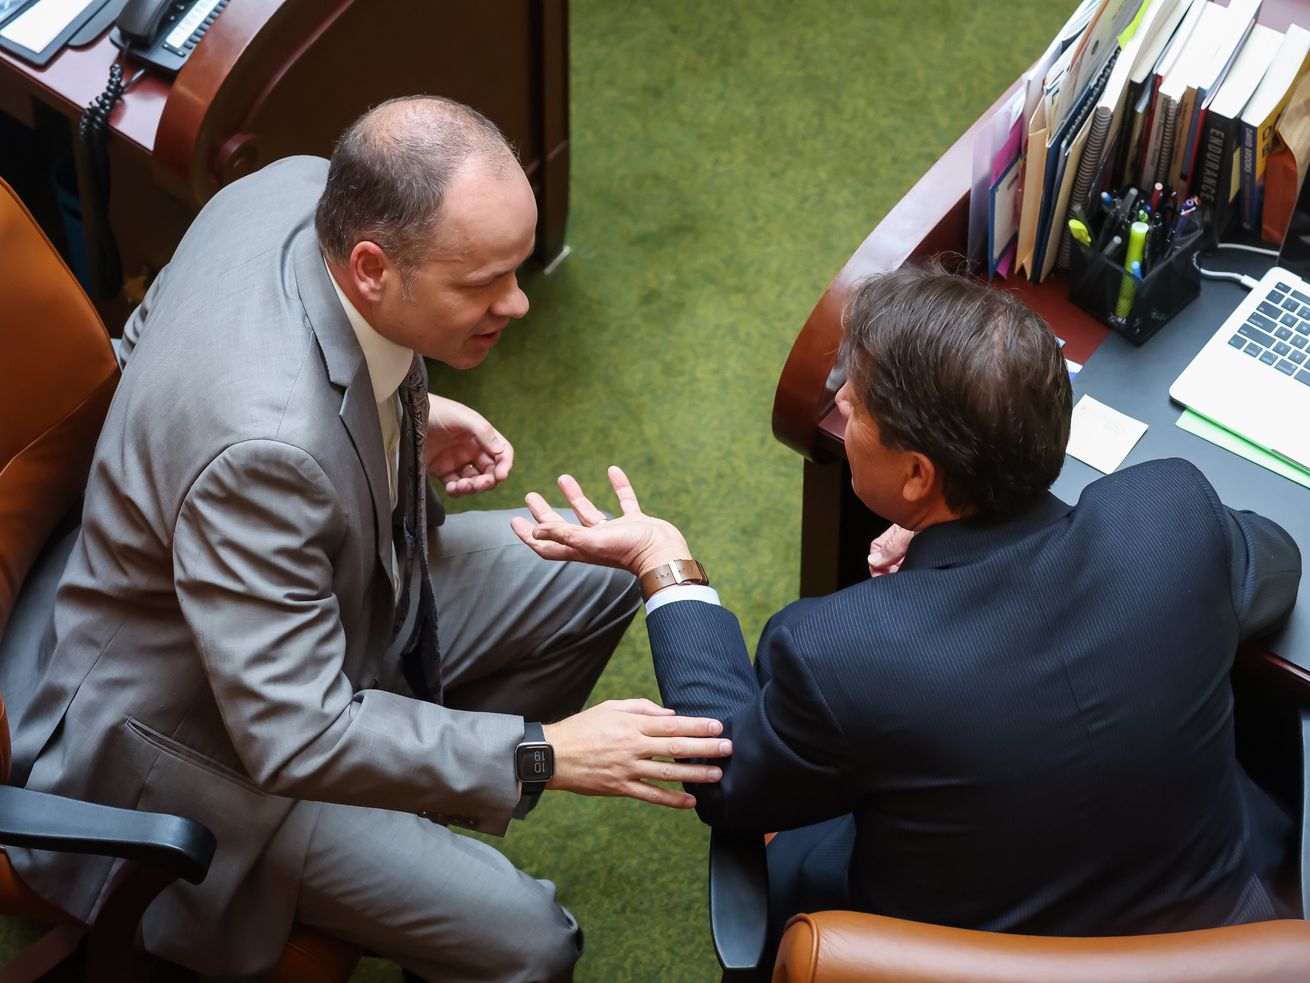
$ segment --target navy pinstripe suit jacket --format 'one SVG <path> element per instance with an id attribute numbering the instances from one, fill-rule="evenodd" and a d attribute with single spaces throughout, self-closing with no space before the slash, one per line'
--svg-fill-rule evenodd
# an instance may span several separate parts
<path id="1" fill-rule="evenodd" d="M 1177 930 L 1274 916 L 1254 864 L 1243 774 L 1235 758 L 1229 673 L 1239 641 L 1277 624 L 1292 607 L 1300 575 L 1300 551 L 1281 527 L 1258 515 L 1228 510 L 1199 472 L 1187 462 L 1167 459 L 1135 466 L 1091 484 L 1074 508 L 1047 494 L 1010 517 L 955 521 L 916 535 L 900 572 L 784 608 L 763 631 L 754 672 L 736 618 L 725 608 L 693 601 L 665 604 L 647 619 L 655 666 L 665 703 L 681 713 L 719 717 L 736 746 L 719 785 L 692 786 L 703 821 L 746 833 L 788 829 L 853 812 L 857 830 L 850 870 L 850 895 L 863 910 L 939 924 L 1033 934 L 1111 934 Z"/>

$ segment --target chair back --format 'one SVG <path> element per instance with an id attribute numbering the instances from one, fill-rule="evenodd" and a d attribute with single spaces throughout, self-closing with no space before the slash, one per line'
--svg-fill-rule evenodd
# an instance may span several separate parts
<path id="1" fill-rule="evenodd" d="M 0 636 L 4 633 L 24 579 L 51 534 L 84 490 L 92 454 L 119 375 L 111 341 L 95 308 L 44 233 L 10 187 L 0 179 L 0 515 Z M 9 734 L 0 702 L 0 782 L 8 775 Z"/>
<path id="2" fill-rule="evenodd" d="M 1190 932 L 1115 938 L 1050 938 L 1008 935 L 943 927 L 867 914 L 829 911 L 794 917 L 786 931 L 773 974 L 773 983 L 1051 983 L 1254 983 L 1304 983 L 1310 976 L 1310 922 L 1294 920 L 1263 922 Z"/>

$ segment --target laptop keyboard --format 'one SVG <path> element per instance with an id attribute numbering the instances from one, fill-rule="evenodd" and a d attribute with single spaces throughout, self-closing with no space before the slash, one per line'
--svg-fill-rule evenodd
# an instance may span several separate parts
<path id="1" fill-rule="evenodd" d="M 1288 284 L 1277 282 L 1230 339 L 1228 344 L 1275 370 L 1310 387 L 1310 296 L 1291 288 Z"/>

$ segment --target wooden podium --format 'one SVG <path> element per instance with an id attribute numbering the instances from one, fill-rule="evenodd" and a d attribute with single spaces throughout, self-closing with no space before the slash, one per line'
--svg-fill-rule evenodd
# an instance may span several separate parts
<path id="1" fill-rule="evenodd" d="M 198 209 L 222 186 L 276 159 L 295 154 L 327 155 L 341 130 L 368 107 L 390 97 L 418 93 L 442 94 L 470 104 L 498 124 L 518 150 L 539 202 L 536 258 L 548 263 L 562 250 L 568 206 L 568 0 L 508 0 L 490 5 L 470 0 L 398 4 L 389 0 L 231 0 L 174 79 L 148 70 L 127 92 L 110 117 L 111 193 L 108 215 L 128 276 L 162 267 Z M 41 69 L 0 51 L 0 110 L 34 129 L 39 117 L 57 113 L 75 125 L 85 107 L 104 89 L 110 66 L 120 54 L 105 32 L 85 48 L 67 48 Z M 124 74 L 130 79 L 138 67 L 128 58 Z"/>

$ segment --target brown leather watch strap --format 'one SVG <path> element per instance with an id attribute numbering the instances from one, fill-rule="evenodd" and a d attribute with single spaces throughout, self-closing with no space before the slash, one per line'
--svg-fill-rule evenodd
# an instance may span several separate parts
<path id="1" fill-rule="evenodd" d="M 710 581 L 702 565 L 694 559 L 675 559 L 642 572 L 639 577 L 643 599 L 648 600 L 657 592 L 667 587 L 682 584 L 709 585 Z"/>

